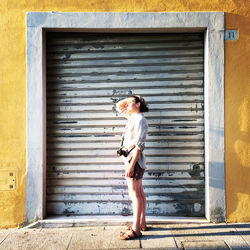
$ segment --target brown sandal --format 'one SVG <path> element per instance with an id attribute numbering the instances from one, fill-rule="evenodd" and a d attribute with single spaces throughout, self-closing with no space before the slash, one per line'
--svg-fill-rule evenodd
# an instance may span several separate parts
<path id="1" fill-rule="evenodd" d="M 140 235 L 137 235 L 132 229 L 131 231 L 120 235 L 120 239 L 123 240 L 129 240 L 136 239 L 142 237 L 142 236 L 141 232 Z"/>
<path id="2" fill-rule="evenodd" d="M 150 229 L 150 228 L 146 226 L 147 227 L 141 227 L 141 231 L 149 231 Z"/>
<path id="3" fill-rule="evenodd" d="M 126 228 L 126 230 L 130 231 L 131 229 L 132 231 L 132 225 L 128 225 Z"/>
<path id="4" fill-rule="evenodd" d="M 147 227 L 141 227 L 141 231 L 149 231 L 150 229 L 150 228 L 146 226 Z M 132 230 L 132 225 L 128 225 L 126 228 L 126 230 Z"/>

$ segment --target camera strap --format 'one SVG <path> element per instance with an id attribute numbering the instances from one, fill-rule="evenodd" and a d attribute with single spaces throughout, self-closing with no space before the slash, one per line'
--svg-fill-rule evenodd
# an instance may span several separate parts
<path id="1" fill-rule="evenodd" d="M 124 137 L 125 136 L 122 136 L 121 143 L 121 147 L 123 147 Z M 128 154 L 137 146 L 134 145 L 128 152 Z"/>
<path id="2" fill-rule="evenodd" d="M 128 154 L 137 146 L 134 145 L 128 152 Z"/>
<path id="3" fill-rule="evenodd" d="M 123 147 L 124 137 L 125 136 L 122 136 L 121 143 L 121 147 Z"/>

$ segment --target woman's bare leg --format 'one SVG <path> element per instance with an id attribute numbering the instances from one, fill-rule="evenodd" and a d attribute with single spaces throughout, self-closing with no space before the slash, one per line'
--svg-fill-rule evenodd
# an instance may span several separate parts
<path id="1" fill-rule="evenodd" d="M 137 180 L 127 179 L 128 186 L 129 190 L 130 197 L 132 198 L 133 212 L 133 224 L 132 228 L 135 233 L 139 235 L 140 233 L 140 223 L 143 205 L 143 201 L 141 195 L 140 186 L 142 185 L 142 181 L 141 179 L 136 181 Z"/>
<path id="2" fill-rule="evenodd" d="M 142 228 L 146 228 L 146 199 L 142 184 L 142 181 L 140 187 L 140 192 L 142 203 L 142 208 L 140 220 L 140 225 Z"/>

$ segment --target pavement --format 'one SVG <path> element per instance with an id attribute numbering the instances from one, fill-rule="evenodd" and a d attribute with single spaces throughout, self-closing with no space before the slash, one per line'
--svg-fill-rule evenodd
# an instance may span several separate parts
<path id="1" fill-rule="evenodd" d="M 0 249 L 25 250 L 31 249 L 62 250 L 95 249 L 250 249 L 250 223 L 225 224 L 225 223 L 218 224 L 204 223 L 200 224 L 194 223 L 176 224 L 150 224 L 151 230 L 143 233 L 143 237 L 139 239 L 124 241 L 119 239 L 120 232 L 125 232 L 125 225 L 97 225 L 76 227 L 72 226 L 61 228 L 56 227 L 47 229 L 45 225 L 39 224 L 34 228 L 8 229 L 4 229 L 0 230 Z"/>

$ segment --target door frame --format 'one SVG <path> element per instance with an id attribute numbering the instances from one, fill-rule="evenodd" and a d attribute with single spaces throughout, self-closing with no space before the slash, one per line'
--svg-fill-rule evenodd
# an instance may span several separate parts
<path id="1" fill-rule="evenodd" d="M 125 12 L 121 13 L 115 12 L 26 12 L 27 64 L 27 138 L 26 142 L 27 152 L 26 169 L 27 167 L 26 186 L 25 217 L 26 224 L 40 219 L 44 219 L 46 215 L 46 43 L 46 31 L 77 32 L 102 32 L 143 33 L 190 32 L 204 32 L 204 126 L 205 158 L 205 216 L 208 221 L 215 222 L 223 222 L 226 218 L 224 140 L 224 12 Z"/>

